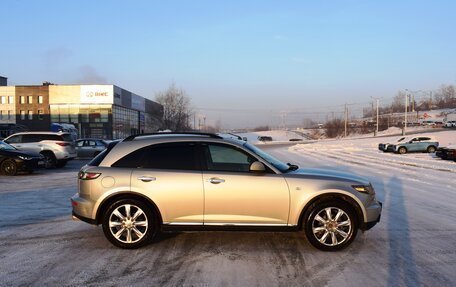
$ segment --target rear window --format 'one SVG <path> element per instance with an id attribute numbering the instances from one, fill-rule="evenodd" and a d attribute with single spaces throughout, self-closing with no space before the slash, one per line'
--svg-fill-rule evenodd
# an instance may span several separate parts
<path id="1" fill-rule="evenodd" d="M 105 149 L 94 158 L 88 163 L 88 166 L 99 166 L 99 164 L 103 161 L 106 156 L 119 141 L 114 141 L 109 143 L 106 149 Z"/>
<path id="2" fill-rule="evenodd" d="M 60 136 L 62 137 L 64 141 L 71 142 L 73 141 L 73 139 L 71 135 L 69 134 L 64 134 Z"/>

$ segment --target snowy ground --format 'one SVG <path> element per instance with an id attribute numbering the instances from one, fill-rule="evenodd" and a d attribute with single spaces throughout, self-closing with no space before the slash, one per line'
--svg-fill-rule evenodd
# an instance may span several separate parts
<path id="1" fill-rule="evenodd" d="M 344 170 L 366 176 L 373 182 L 378 197 L 384 204 L 381 222 L 371 230 L 360 234 L 348 249 L 335 253 L 320 252 L 307 244 L 302 233 L 201 232 L 164 234 L 155 243 L 138 250 L 121 250 L 110 245 L 104 237 L 100 227 L 94 227 L 82 222 L 71 221 L 69 197 L 76 192 L 76 174 L 83 161 L 73 161 L 63 169 L 55 171 L 41 171 L 34 175 L 11 178 L 0 176 L 0 208 L 2 215 L 0 222 L 0 286 L 34 285 L 39 286 L 69 285 L 74 286 L 122 285 L 137 286 L 403 286 L 453 286 L 456 281 L 456 211 L 456 162 L 443 161 L 428 154 L 413 154 L 401 155 L 385 154 L 375 149 L 379 141 L 390 141 L 397 137 L 389 138 L 328 141 L 292 146 L 260 146 L 280 159 L 306 167 Z M 456 143 L 456 132 L 433 133 L 445 144 Z"/>

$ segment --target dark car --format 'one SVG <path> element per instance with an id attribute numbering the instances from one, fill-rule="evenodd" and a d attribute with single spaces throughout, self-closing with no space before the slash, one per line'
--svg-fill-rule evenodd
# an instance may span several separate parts
<path id="1" fill-rule="evenodd" d="M 456 161 L 456 145 L 452 145 L 452 146 L 443 147 L 439 148 L 436 152 L 436 156 L 439 157 L 444 160 L 452 160 Z"/>
<path id="2" fill-rule="evenodd" d="M 30 173 L 44 165 L 44 158 L 41 154 L 33 152 L 23 151 L 18 150 L 14 147 L 0 140 L 0 172 L 5 175 L 13 176 L 22 171 Z"/>
<path id="3" fill-rule="evenodd" d="M 258 140 L 264 142 L 268 142 L 273 141 L 273 138 L 270 136 L 258 136 Z"/>
<path id="4" fill-rule="evenodd" d="M 108 143 L 105 141 L 101 139 L 86 138 L 84 139 L 80 139 L 76 141 L 77 158 L 78 157 L 94 157 L 97 155 L 107 147 Z"/>

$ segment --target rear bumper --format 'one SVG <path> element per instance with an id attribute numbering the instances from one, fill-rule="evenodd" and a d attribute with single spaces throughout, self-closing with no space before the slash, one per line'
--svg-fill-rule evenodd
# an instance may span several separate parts
<path id="1" fill-rule="evenodd" d="M 92 218 L 94 203 L 91 201 L 81 197 L 79 197 L 79 194 L 75 194 L 70 200 L 71 200 L 72 210 L 72 215 L 77 218 L 85 222 L 87 222 L 93 224 L 97 224 L 95 218 Z"/>

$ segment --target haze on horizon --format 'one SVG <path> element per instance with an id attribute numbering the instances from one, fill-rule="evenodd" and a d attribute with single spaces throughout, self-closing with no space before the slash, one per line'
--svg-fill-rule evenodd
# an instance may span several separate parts
<path id="1" fill-rule="evenodd" d="M 208 123 L 220 122 L 223 128 L 253 127 L 257 125 L 278 125 L 287 117 L 299 121 L 306 117 L 321 119 L 330 112 L 341 112 L 343 104 L 368 105 L 372 97 L 382 97 L 386 102 L 400 90 L 435 90 L 442 84 L 456 84 L 456 39 L 454 35 L 456 2 L 450 1 L 341 1 L 324 2 L 320 1 L 198 1 L 84 1 L 8 1 L 2 3 L 0 59 L 0 75 L 8 77 L 10 85 L 36 84 L 47 81 L 59 84 L 114 84 L 154 100 L 156 93 L 164 90 L 173 82 L 187 92 L 198 115 L 206 117 Z"/>

